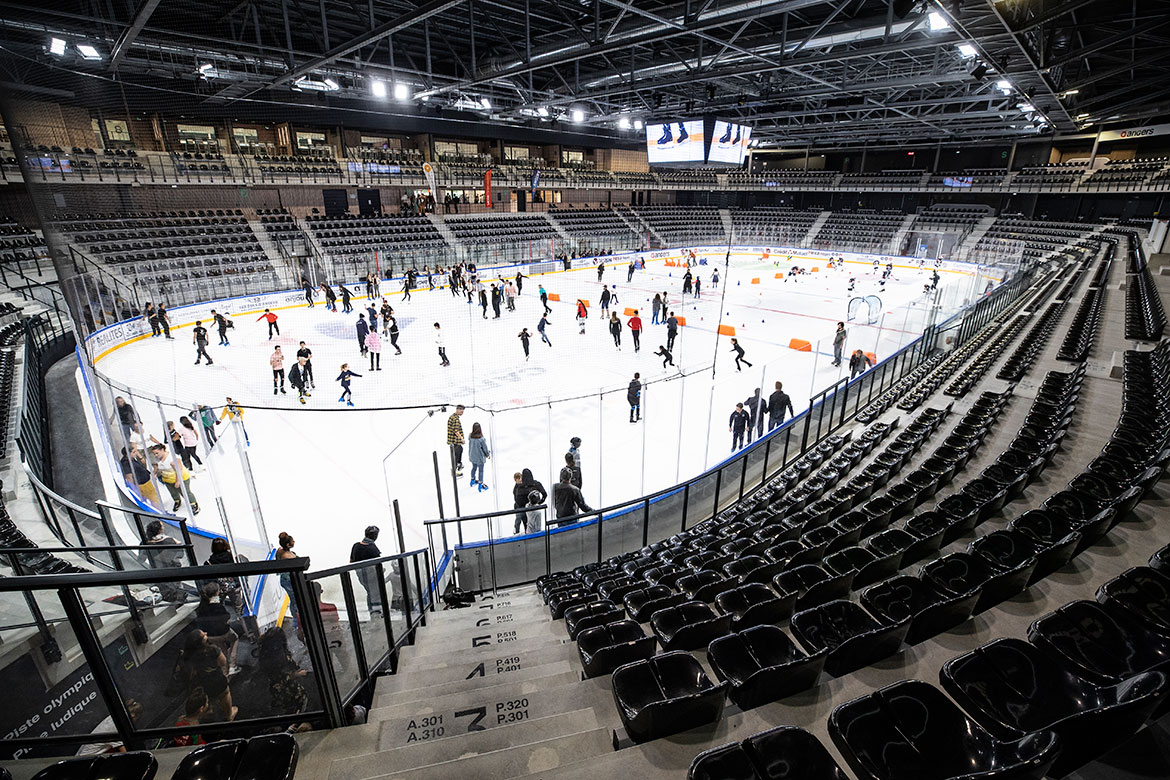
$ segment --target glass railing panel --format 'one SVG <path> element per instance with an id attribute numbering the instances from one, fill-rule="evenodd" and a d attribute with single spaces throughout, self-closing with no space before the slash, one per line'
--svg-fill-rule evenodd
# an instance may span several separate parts
<path id="1" fill-rule="evenodd" d="M 722 476 L 719 489 L 717 510 L 721 511 L 735 504 L 740 498 L 741 481 L 744 474 L 744 458 L 742 454 L 733 460 L 727 463 L 721 468 Z"/>
<path id="2" fill-rule="evenodd" d="M 713 471 L 698 478 L 691 483 L 686 514 L 686 528 L 691 528 L 714 515 L 714 509 L 715 491 L 718 478 L 717 472 Z"/>
<path id="3" fill-rule="evenodd" d="M 316 597 L 315 609 L 321 620 L 332 666 L 339 691 L 344 698 L 361 684 L 361 672 L 351 626 L 355 621 L 364 626 L 372 622 L 375 629 L 380 627 L 384 635 L 384 625 L 375 611 L 381 608 L 377 593 L 376 574 L 372 578 L 374 594 L 372 601 L 352 572 L 344 572 L 311 580 L 309 584 Z M 351 615 L 346 606 L 344 595 L 344 580 L 348 577 L 352 587 L 357 613 Z M 370 613 L 375 612 L 375 618 L 371 622 Z"/>

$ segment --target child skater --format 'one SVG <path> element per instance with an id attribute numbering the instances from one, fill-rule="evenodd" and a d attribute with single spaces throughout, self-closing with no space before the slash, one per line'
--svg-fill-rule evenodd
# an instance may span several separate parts
<path id="1" fill-rule="evenodd" d="M 362 375 L 348 369 L 348 363 L 343 363 L 340 368 L 340 373 L 336 381 L 340 381 L 343 389 L 339 402 L 344 402 L 349 406 L 354 406 L 352 399 L 352 394 L 350 384 L 352 377 L 361 377 Z"/>

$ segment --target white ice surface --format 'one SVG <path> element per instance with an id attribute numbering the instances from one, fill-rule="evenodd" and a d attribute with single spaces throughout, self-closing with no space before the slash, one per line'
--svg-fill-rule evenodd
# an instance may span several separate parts
<path id="1" fill-rule="evenodd" d="M 766 397 L 781 379 L 799 414 L 811 396 L 848 371 L 831 366 L 831 336 L 852 295 L 878 294 L 886 312 L 879 324 L 848 323 L 847 351 L 858 348 L 884 358 L 921 334 L 934 302 L 945 316 L 981 287 L 965 266 L 944 267 L 938 300 L 922 295 L 930 274 L 905 261 L 882 293 L 870 263 L 850 263 L 845 270 L 829 272 L 823 260 L 797 259 L 797 264 L 822 270 L 787 282 L 773 277 L 792 263 L 739 254 L 716 290 L 710 286 L 712 264 L 694 269 L 703 281 L 702 298 L 681 300 L 682 269 L 652 263 L 627 285 L 625 266 L 607 268 L 603 282 L 617 285 L 619 314 L 637 306 L 646 327 L 638 354 L 626 327 L 618 351 L 599 315 L 600 286 L 593 268 L 527 278 L 516 310 L 495 319 L 444 289 L 388 295 L 399 322 L 401 357 L 383 340 L 382 371 L 371 372 L 356 343 L 355 322 L 365 300 L 356 298 L 353 314 L 331 313 L 321 305 L 279 311 L 281 335 L 269 342 L 264 323 L 237 316 L 230 347 L 219 347 L 214 329 L 209 350 L 216 364 L 195 366 L 190 323 L 178 323 L 173 341 L 148 338 L 122 346 L 99 360 L 96 371 L 137 392 L 133 404 L 157 437 L 163 422 L 147 397 L 160 396 L 169 420 L 198 402 L 219 408 L 228 394 L 243 405 L 251 447 L 239 448 L 228 421 L 219 426 L 223 441 L 190 483 L 203 509 L 196 523 L 214 533 L 222 529 L 216 494 L 237 537 L 260 539 L 239 453 L 247 453 L 269 542 L 282 530 L 294 534 L 300 554 L 313 556 L 315 568 L 342 563 L 368 523 L 381 525 L 383 552 L 397 551 L 387 493 L 401 505 L 407 550 L 427 545 L 423 521 L 439 517 L 431 451 L 439 452 L 444 513 L 450 518 L 456 510 L 445 437 L 446 420 L 456 402 L 468 406 L 462 420 L 465 435 L 480 421 L 489 440 L 488 492 L 471 489 L 468 457 L 458 488 L 459 511 L 463 516 L 512 507 L 512 473 L 528 466 L 550 491 L 573 435 L 582 437 L 584 497 L 595 508 L 630 500 L 694 476 L 731 455 L 727 423 L 735 404 L 761 386 Z M 312 347 L 317 389 L 304 407 L 293 392 L 273 397 L 268 357 L 279 343 L 291 367 L 300 340 Z M 653 352 L 666 341 L 665 327 L 650 325 L 654 292 L 668 292 L 672 310 L 686 319 L 673 352 L 677 369 L 666 370 Z M 535 331 L 541 310 L 536 290 L 541 283 L 562 300 L 551 303 L 550 349 Z M 625 388 L 636 370 L 645 384 L 642 423 L 631 426 Z M 722 323 L 733 326 L 754 367 L 737 373 L 728 336 L 715 336 L 722 310 Z M 340 363 L 364 375 L 353 380 L 354 409 L 338 402 Z M 441 322 L 451 367 L 440 368 L 431 324 Z M 591 301 L 591 316 L 582 336 L 572 315 L 577 297 Z M 525 361 L 517 334 L 525 326 L 533 333 L 531 360 Z M 464 524 L 464 540 L 487 538 L 483 521 Z M 492 534 L 511 534 L 511 517 L 496 521 Z M 814 343 L 809 353 L 788 348 L 793 337 Z M 850 275 L 858 278 L 854 293 L 846 292 Z"/>

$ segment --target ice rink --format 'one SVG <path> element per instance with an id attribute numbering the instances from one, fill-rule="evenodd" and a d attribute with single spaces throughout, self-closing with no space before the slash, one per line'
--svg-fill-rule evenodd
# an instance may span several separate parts
<path id="1" fill-rule="evenodd" d="M 160 438 L 163 422 L 151 399 L 157 394 L 170 421 L 201 403 L 220 409 L 228 395 L 244 406 L 249 447 L 237 442 L 240 430 L 226 420 L 217 427 L 222 439 L 189 483 L 202 508 L 195 524 L 218 533 L 226 515 L 238 538 L 260 536 L 244 471 L 250 468 L 269 543 L 283 530 L 295 535 L 299 554 L 313 556 L 315 568 L 342 563 L 368 523 L 382 526 L 382 551 L 395 552 L 389 499 L 400 502 L 407 550 L 427 545 L 423 521 L 440 517 L 432 452 L 438 452 L 443 513 L 468 515 L 512 507 L 513 473 L 529 467 L 550 492 L 573 436 L 583 439 L 583 494 L 593 509 L 632 499 L 694 476 L 731 455 L 730 413 L 759 386 L 766 397 L 780 380 L 799 414 L 810 397 L 848 372 L 832 365 L 832 335 L 852 296 L 879 295 L 883 305 L 877 322 L 847 321 L 846 355 L 856 348 L 883 358 L 917 337 L 932 318 L 946 316 L 983 291 L 988 280 L 970 266 L 943 264 L 938 293 L 923 293 L 934 266 L 902 259 L 883 292 L 872 264 L 857 256 L 841 270 L 827 270 L 824 259 L 733 254 L 727 269 L 721 254 L 692 270 L 703 282 L 701 298 L 681 297 L 683 269 L 652 260 L 628 282 L 625 262 L 610 262 L 600 283 L 593 267 L 526 278 L 515 313 L 503 308 L 499 320 L 446 289 L 416 290 L 404 301 L 399 284 L 381 287 L 398 317 L 400 357 L 384 338 L 381 371 L 371 371 L 359 351 L 354 323 L 367 301 L 355 296 L 353 313 L 332 313 L 322 304 L 278 310 L 281 333 L 270 341 L 256 313 L 236 314 L 229 347 L 220 347 L 211 328 L 213 366 L 195 365 L 191 323 L 177 322 L 172 340 L 145 337 L 112 350 L 96 363 L 98 377 L 135 390 L 134 403 L 150 432 Z M 487 491 L 471 488 L 467 454 L 456 497 L 446 444 L 447 417 L 459 403 L 468 407 L 461 421 L 465 436 L 480 422 L 492 453 L 486 469 Z M 301 340 L 312 349 L 316 388 L 305 406 L 297 404 L 295 390 L 274 397 L 269 357 L 280 344 L 290 368 Z M 666 342 L 666 327 L 651 324 L 651 298 L 664 291 L 675 314 L 686 318 L 673 350 L 674 368 L 652 354 Z M 621 349 L 616 348 L 598 308 L 602 283 L 616 289 L 623 328 Z M 643 378 L 643 420 L 631 425 L 625 390 L 635 371 Z M 549 347 L 535 331 L 542 313 L 538 285 L 561 298 L 550 305 Z M 362 376 L 353 378 L 353 409 L 339 402 L 338 370 L 343 362 Z M 719 324 L 732 326 L 752 366 L 737 372 L 728 335 L 716 336 Z M 640 352 L 634 352 L 625 310 L 639 308 L 645 326 Z M 433 322 L 441 323 L 451 367 L 440 368 L 434 337 Z M 582 336 L 573 317 L 577 298 L 589 300 L 590 316 Z M 489 529 L 483 521 L 464 524 L 463 539 L 485 539 Z M 533 335 L 530 359 L 525 360 L 518 334 L 526 326 Z M 513 533 L 511 517 L 495 521 L 493 535 Z M 780 279 L 795 264 L 818 272 Z M 808 352 L 789 348 L 792 338 L 811 342 Z M 716 266 L 722 277 L 717 289 L 710 282 Z"/>

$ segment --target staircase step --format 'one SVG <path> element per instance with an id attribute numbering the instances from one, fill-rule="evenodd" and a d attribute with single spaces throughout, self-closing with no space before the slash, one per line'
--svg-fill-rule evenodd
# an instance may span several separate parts
<path id="1" fill-rule="evenodd" d="M 585 709 L 513 724 L 508 726 L 465 733 L 444 739 L 416 742 L 404 747 L 334 760 L 329 768 L 329 780 L 359 780 L 380 775 L 389 765 L 399 772 L 494 752 L 514 747 L 594 730 L 599 728 L 594 711 Z"/>
<path id="2" fill-rule="evenodd" d="M 506 657 L 541 648 L 549 648 L 565 644 L 568 636 L 558 637 L 550 635 L 526 639 L 508 635 L 504 632 L 486 632 L 482 634 L 464 635 L 460 643 L 433 644 L 422 647 L 418 645 L 404 646 L 400 652 L 400 664 L 420 663 L 432 667 L 441 665 L 464 664 L 473 658 L 475 663 L 490 657 Z"/>
<path id="3" fill-rule="evenodd" d="M 487 615 L 480 619 L 483 625 L 465 623 L 434 627 L 428 626 L 425 630 L 417 632 L 415 646 L 420 654 L 436 650 L 449 651 L 452 646 L 460 647 L 471 646 L 473 638 L 478 638 L 480 642 L 486 641 L 490 646 L 498 646 L 510 642 L 519 642 L 549 637 L 567 641 L 569 637 L 564 620 L 553 621 L 546 610 L 542 616 L 538 614 L 526 621 L 491 624 Z"/>
<path id="4" fill-rule="evenodd" d="M 380 678 L 378 692 L 394 693 L 482 678 L 489 680 L 500 680 L 516 676 L 526 677 L 556 673 L 560 669 L 552 670 L 547 668 L 557 664 L 568 663 L 571 669 L 580 669 L 575 645 L 564 645 L 548 650 L 512 655 L 505 655 L 481 660 L 467 659 L 465 663 L 448 665 L 433 668 L 421 663 L 417 669 L 400 669 L 397 675 Z"/>
<path id="5" fill-rule="evenodd" d="M 483 609 L 477 608 L 448 610 L 428 614 L 426 632 L 457 626 L 496 625 L 533 620 L 543 617 L 547 619 L 551 616 L 547 606 L 542 603 L 495 608 L 491 601 Z"/>
<path id="6" fill-rule="evenodd" d="M 522 774 L 551 771 L 561 766 L 584 761 L 590 757 L 612 752 L 612 733 L 609 729 L 599 728 L 593 730 L 431 765 L 421 768 L 377 776 L 378 780 L 453 780 L 457 778 L 475 778 L 479 780 L 490 780 L 515 777 Z"/>
<path id="7" fill-rule="evenodd" d="M 559 661 L 554 663 L 546 664 L 524 671 L 523 677 L 512 677 L 519 669 L 512 672 L 496 673 L 485 666 L 483 675 L 475 674 L 469 679 L 461 674 L 455 676 L 462 678 L 442 683 L 405 688 L 397 691 L 378 690 L 373 699 L 373 708 L 393 706 L 463 691 L 468 691 L 488 687 L 517 679 L 536 679 L 569 673 L 576 680 L 580 680 L 580 669 L 568 661 Z M 412 675 L 404 674 L 404 681 L 408 683 Z"/>
<path id="8" fill-rule="evenodd" d="M 378 744 L 381 749 L 392 749 L 414 743 L 422 738 L 433 739 L 448 738 L 476 730 L 494 728 L 592 707 L 601 719 L 616 723 L 618 718 L 612 699 L 608 677 L 540 690 L 544 682 L 524 681 L 474 691 L 462 692 L 420 702 L 369 711 L 370 722 L 382 722 Z M 441 727 L 443 734 L 434 733 Z"/>

